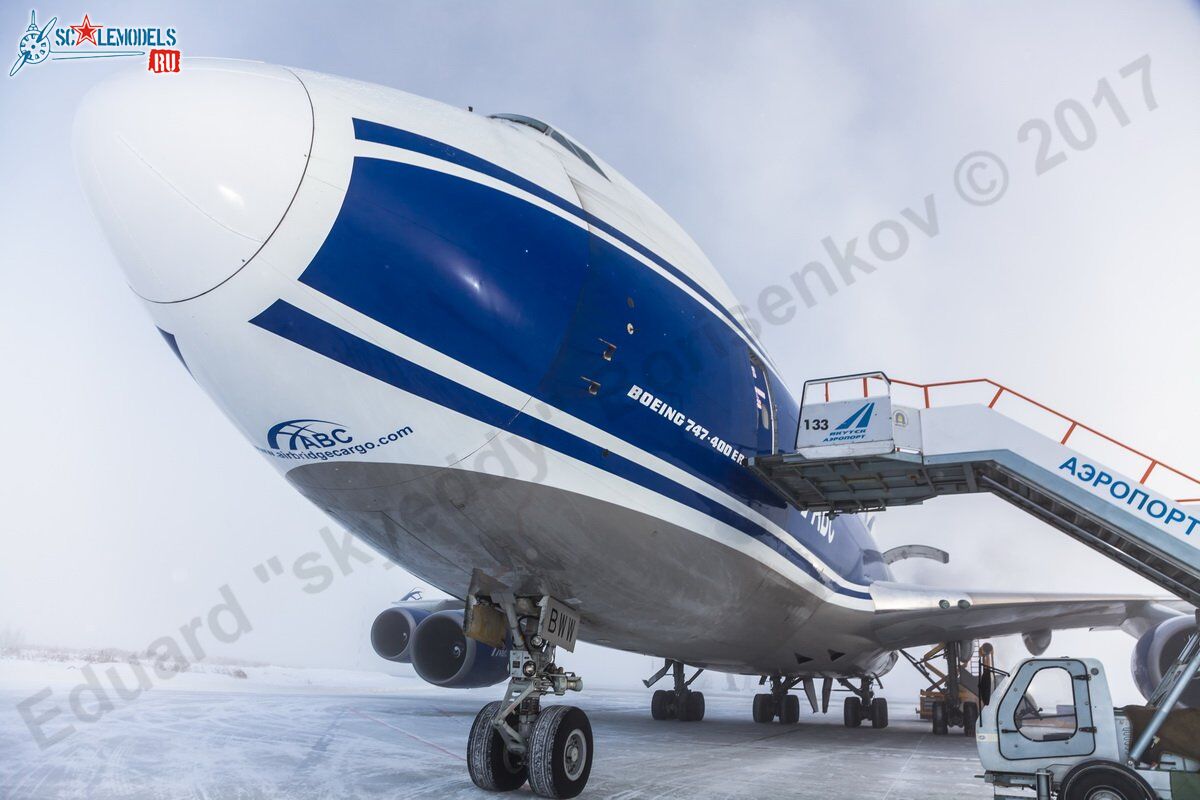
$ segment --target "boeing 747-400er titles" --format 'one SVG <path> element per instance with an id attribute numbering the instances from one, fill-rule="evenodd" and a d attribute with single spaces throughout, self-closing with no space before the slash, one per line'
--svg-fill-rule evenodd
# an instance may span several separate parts
<path id="1" fill-rule="evenodd" d="M 483 115 L 383 87 L 301 70 L 241 61 L 189 60 L 178 75 L 119 74 L 92 89 L 75 118 L 75 153 L 85 190 L 131 286 L 192 378 L 293 487 L 380 553 L 458 600 L 402 602 L 383 611 L 371 629 L 376 652 L 447 688 L 508 683 L 507 695 L 480 710 L 467 744 L 470 777 L 483 789 L 510 790 L 526 784 L 543 797 L 575 797 L 587 783 L 595 749 L 584 711 L 540 700 L 582 688 L 582 679 L 558 666 L 557 653 L 579 639 L 663 658 L 674 688 L 653 693 L 653 717 L 700 720 L 704 695 L 689 689 L 685 666 L 766 677 L 771 688 L 754 699 L 755 720 L 797 722 L 799 687 L 815 709 L 837 680 L 846 689 L 845 724 L 887 725 L 887 703 L 873 691 L 901 648 L 1019 633 L 1043 650 L 1054 628 L 1122 625 L 1143 640 L 1137 668 L 1154 685 L 1160 652 L 1183 618 L 1146 598 L 963 592 L 896 584 L 887 564 L 918 549 L 881 555 L 861 517 L 800 511 L 747 467 L 747 459 L 793 445 L 799 405 L 735 309 L 736 301 L 716 270 L 682 228 L 624 177 L 572 137 L 537 119 L 514 114 Z M 958 723 L 972 731 L 975 712 L 967 702 Z"/>

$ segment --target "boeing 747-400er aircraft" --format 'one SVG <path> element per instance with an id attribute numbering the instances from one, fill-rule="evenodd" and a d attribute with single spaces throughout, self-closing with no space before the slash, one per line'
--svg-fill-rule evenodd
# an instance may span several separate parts
<path id="1" fill-rule="evenodd" d="M 1135 669 L 1157 682 L 1158 654 L 1187 619 L 1148 598 L 959 591 L 894 583 L 888 564 L 922 548 L 880 552 L 861 516 L 801 511 L 748 467 L 748 459 L 795 443 L 800 405 L 735 309 L 736 299 L 697 245 L 667 214 L 578 140 L 539 120 L 515 114 L 481 115 L 396 90 L 297 69 L 230 60 L 187 60 L 180 74 L 121 73 L 92 89 L 78 112 L 74 134 L 77 163 L 88 197 L 133 290 L 191 377 L 295 489 L 393 562 L 459 600 L 403 602 L 383 611 L 371 629 L 376 651 L 446 688 L 510 683 L 506 696 L 480 710 L 468 742 L 470 777 L 483 789 L 512 790 L 527 783 L 543 797 L 574 797 L 587 782 L 594 751 L 590 723 L 580 708 L 539 702 L 582 687 L 582 679 L 558 667 L 557 652 L 581 640 L 660 657 L 675 688 L 653 694 L 653 717 L 700 720 L 704 696 L 689 689 L 685 666 L 765 677 L 770 687 L 754 700 L 755 720 L 797 722 L 799 687 L 815 709 L 836 680 L 846 691 L 845 724 L 887 725 L 887 703 L 873 691 L 903 648 L 1021 633 L 1036 651 L 1055 629 L 1118 625 L 1143 639 Z M 966 703 L 957 723 L 972 732 L 976 710 Z"/>

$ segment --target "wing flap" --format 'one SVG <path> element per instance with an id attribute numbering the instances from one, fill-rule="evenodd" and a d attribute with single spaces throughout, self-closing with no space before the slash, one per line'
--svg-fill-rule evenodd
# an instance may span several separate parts
<path id="1" fill-rule="evenodd" d="M 874 630 L 878 642 L 888 647 L 901 648 L 1052 630 L 1084 628 L 1121 628 L 1135 637 L 1164 620 L 1183 612 L 1191 606 L 1175 599 L 1133 595 L 1022 593 L 945 589 L 888 582 L 875 582 L 870 591 L 876 607 Z"/>

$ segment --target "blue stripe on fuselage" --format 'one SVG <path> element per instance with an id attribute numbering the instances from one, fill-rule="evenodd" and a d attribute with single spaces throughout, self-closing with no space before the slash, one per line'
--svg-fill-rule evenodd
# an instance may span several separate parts
<path id="1" fill-rule="evenodd" d="M 745 426 L 755 406 L 745 343 L 696 299 L 619 248 L 537 205 L 470 180 L 402 162 L 359 156 L 336 224 L 300 281 L 406 335 L 617 436 L 707 482 L 780 525 L 848 582 L 865 583 L 875 576 L 862 557 L 873 545 L 856 520 L 838 521 L 836 541 L 828 541 L 807 517 L 791 508 L 746 469 L 623 395 L 630 382 L 642 383 L 750 456 L 757 451 L 753 427 Z M 590 221 L 591 215 L 526 180 L 476 156 L 416 134 L 358 120 L 355 131 L 372 134 L 374 141 L 420 152 L 493 176 Z M 771 375 L 779 410 L 779 442 L 795 436 L 797 407 L 776 376 Z M 597 219 L 593 223 L 642 253 L 649 250 Z M 620 342 L 616 359 L 600 361 L 601 341 Z M 602 381 L 603 389 L 593 398 L 585 392 L 584 376 Z M 636 324 L 637 336 L 626 335 L 626 323 Z"/>
<path id="2" fill-rule="evenodd" d="M 533 182 L 492 162 L 434 139 L 379 123 L 354 118 L 355 139 L 391 146 L 434 157 L 495 178 L 541 199 L 569 213 L 620 241 L 671 274 L 701 296 L 750 341 L 754 341 L 743 325 L 724 305 L 690 276 L 661 257 L 647 247 L 604 220 Z"/>
<path id="3" fill-rule="evenodd" d="M 586 270 L 590 235 L 586 230 L 521 199 L 474 182 L 400 162 L 356 157 L 342 208 L 324 243 L 300 277 L 300 282 L 509 385 L 528 390 L 541 380 L 556 354 L 573 315 Z"/>
<path id="4" fill-rule="evenodd" d="M 839 585 L 822 575 L 812 564 L 767 530 L 713 500 L 632 461 L 527 414 L 519 414 L 508 406 L 364 340 L 283 301 L 279 300 L 252 320 L 253 324 L 355 370 L 440 405 L 491 425 L 504 428 L 517 435 L 639 485 L 714 518 L 750 536 L 770 548 L 819 582 L 839 594 L 869 600 L 868 594 Z"/>
<path id="5" fill-rule="evenodd" d="M 767 514 L 782 513 L 785 503 L 745 468 L 698 437 L 625 398 L 635 382 L 683 409 L 695 422 L 748 456 L 757 452 L 749 356 L 745 344 L 691 296 L 649 270 L 627 253 L 572 223 L 516 197 L 469 180 L 400 162 L 361 157 L 355 160 L 341 213 L 299 281 L 379 322 L 504 383 L 626 439 Z M 619 342 L 614 359 L 603 361 L 601 341 Z M 603 389 L 594 397 L 587 393 L 585 378 L 597 380 Z M 626 298 L 637 298 L 631 310 Z"/>

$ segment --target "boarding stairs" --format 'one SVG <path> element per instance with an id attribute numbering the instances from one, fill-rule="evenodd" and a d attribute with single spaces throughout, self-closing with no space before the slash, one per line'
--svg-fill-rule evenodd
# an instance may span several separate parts
<path id="1" fill-rule="evenodd" d="M 1194 605 L 1200 606 L 1200 480 L 1002 385 L 987 379 L 920 384 L 890 379 L 882 371 L 806 382 L 795 449 L 750 459 L 749 466 L 798 509 L 853 513 L 921 503 L 937 496 L 985 492 L 993 493 Z"/>
<path id="2" fill-rule="evenodd" d="M 983 379 L 922 384 L 890 379 L 882 371 L 810 381 L 804 385 L 795 450 L 752 458 L 748 465 L 797 508 L 847 514 L 920 503 L 940 495 L 991 492 L 1192 604 L 1200 608 L 1200 480 L 994 381 Z M 1200 626 L 1167 671 L 1149 702 L 1156 713 L 1129 753 L 1130 762 L 1138 763 L 1187 685 L 1200 674 Z M 902 393 L 908 393 L 908 406 L 894 401 Z M 1110 462 L 1135 471 L 1127 473 L 1106 465 Z"/>

